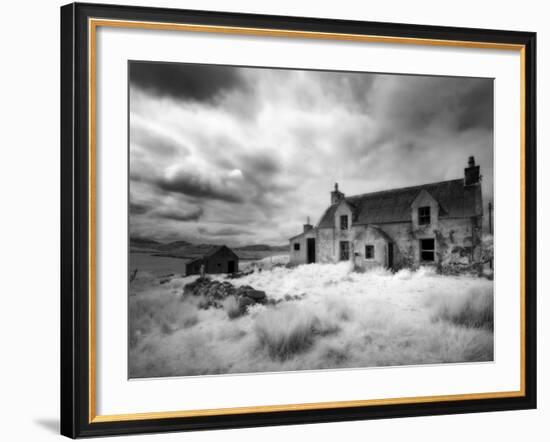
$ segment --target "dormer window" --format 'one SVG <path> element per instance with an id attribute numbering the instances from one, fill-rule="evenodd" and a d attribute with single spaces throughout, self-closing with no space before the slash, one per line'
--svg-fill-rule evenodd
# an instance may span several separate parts
<path id="1" fill-rule="evenodd" d="M 418 210 L 418 221 L 419 225 L 429 225 L 431 222 L 431 213 L 429 205 L 424 207 L 420 207 Z"/>
<path id="2" fill-rule="evenodd" d="M 348 228 L 348 215 L 341 215 L 340 218 L 340 229 L 343 230 L 347 230 Z"/>

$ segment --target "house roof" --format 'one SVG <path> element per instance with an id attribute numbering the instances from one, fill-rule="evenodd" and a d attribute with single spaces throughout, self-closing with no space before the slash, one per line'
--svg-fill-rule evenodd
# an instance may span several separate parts
<path id="1" fill-rule="evenodd" d="M 411 204 L 422 190 L 426 190 L 440 205 L 440 217 L 458 218 L 482 215 L 481 196 L 481 186 L 464 186 L 464 179 L 445 181 L 417 186 L 394 189 L 346 197 L 343 200 L 350 205 L 353 211 L 353 222 L 357 224 L 372 224 L 411 221 Z M 329 206 L 319 221 L 318 227 L 334 227 L 334 215 L 339 203 Z"/>

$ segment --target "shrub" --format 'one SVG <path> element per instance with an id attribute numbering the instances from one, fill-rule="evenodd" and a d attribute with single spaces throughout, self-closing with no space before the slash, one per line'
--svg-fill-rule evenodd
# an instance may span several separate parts
<path id="1" fill-rule="evenodd" d="M 306 310 L 299 310 L 294 306 L 289 306 L 286 304 L 277 309 L 269 309 L 258 316 L 255 325 L 255 332 L 261 346 L 267 349 L 269 356 L 273 359 L 285 360 L 310 348 L 313 344 L 316 332 L 319 328 L 319 319 L 313 314 Z"/>
<path id="2" fill-rule="evenodd" d="M 224 310 L 225 310 L 229 318 L 232 319 L 236 318 L 240 316 L 242 312 L 239 306 L 239 302 L 235 296 L 228 296 L 227 298 L 222 301 L 222 306 Z"/>
<path id="3" fill-rule="evenodd" d="M 435 320 L 444 320 L 460 326 L 475 328 L 483 328 L 492 330 L 494 318 L 493 315 L 494 303 L 492 290 L 488 289 L 483 290 L 478 288 L 471 289 L 464 294 L 460 294 L 437 299 L 434 303 L 435 311 L 433 318 Z"/>
<path id="4" fill-rule="evenodd" d="M 135 347 L 143 337 L 155 332 L 159 332 L 165 335 L 168 335 L 181 328 L 187 328 L 195 325 L 198 321 L 196 314 L 197 310 L 194 302 L 182 300 L 177 296 L 166 295 L 161 297 L 147 296 L 138 296 L 129 298 L 129 326 L 130 348 Z"/>
<path id="5" fill-rule="evenodd" d="M 479 333 L 473 336 L 468 345 L 465 349 L 463 354 L 464 360 L 473 362 L 480 361 L 493 361 L 494 355 L 493 334 L 489 332 L 484 333 Z"/>

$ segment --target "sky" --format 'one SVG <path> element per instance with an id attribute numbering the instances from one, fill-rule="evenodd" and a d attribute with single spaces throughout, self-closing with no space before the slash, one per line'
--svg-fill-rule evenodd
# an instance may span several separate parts
<path id="1" fill-rule="evenodd" d="M 469 156 L 473 155 L 481 168 L 484 205 L 493 200 L 493 81 L 489 79 L 324 71 L 314 71 L 154 62 L 131 62 L 129 76 L 130 236 L 151 238 L 163 242 L 177 240 L 233 246 L 252 244 L 285 245 L 289 238 L 301 232 L 308 216 L 315 225 L 330 202 L 330 193 L 337 181 L 340 190 L 348 196 L 388 189 L 461 178 Z"/>

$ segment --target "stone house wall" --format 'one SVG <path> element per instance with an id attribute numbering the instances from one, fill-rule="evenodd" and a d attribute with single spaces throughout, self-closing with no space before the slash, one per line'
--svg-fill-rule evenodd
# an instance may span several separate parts
<path id="1" fill-rule="evenodd" d="M 450 266 L 460 265 L 465 266 L 479 261 L 481 254 L 481 220 L 469 218 L 441 218 L 424 227 L 413 221 L 409 222 L 380 224 L 371 226 L 361 225 L 351 225 L 346 231 L 335 228 L 320 228 L 311 230 L 291 239 L 290 244 L 290 264 L 302 264 L 307 262 L 307 238 L 316 238 L 316 263 L 335 263 L 340 261 L 340 241 L 350 241 L 350 259 L 353 260 L 356 268 L 367 269 L 377 266 L 388 267 L 388 243 L 393 242 L 393 269 L 415 268 L 421 265 L 436 265 L 444 270 Z M 434 263 L 421 262 L 420 239 L 433 238 L 435 242 Z M 366 245 L 374 246 L 374 259 L 365 259 Z M 300 243 L 300 250 L 295 252 L 293 244 Z"/>
<path id="2" fill-rule="evenodd" d="M 316 229 L 313 228 L 305 232 L 290 239 L 289 243 L 289 262 L 294 265 L 303 264 L 307 264 L 307 238 L 315 238 L 317 244 L 317 236 Z M 295 244 L 298 244 L 299 250 L 295 250 Z M 316 262 L 319 262 L 318 256 L 318 252 L 316 254 Z M 318 247 L 316 243 L 316 249 L 318 250 Z"/>

